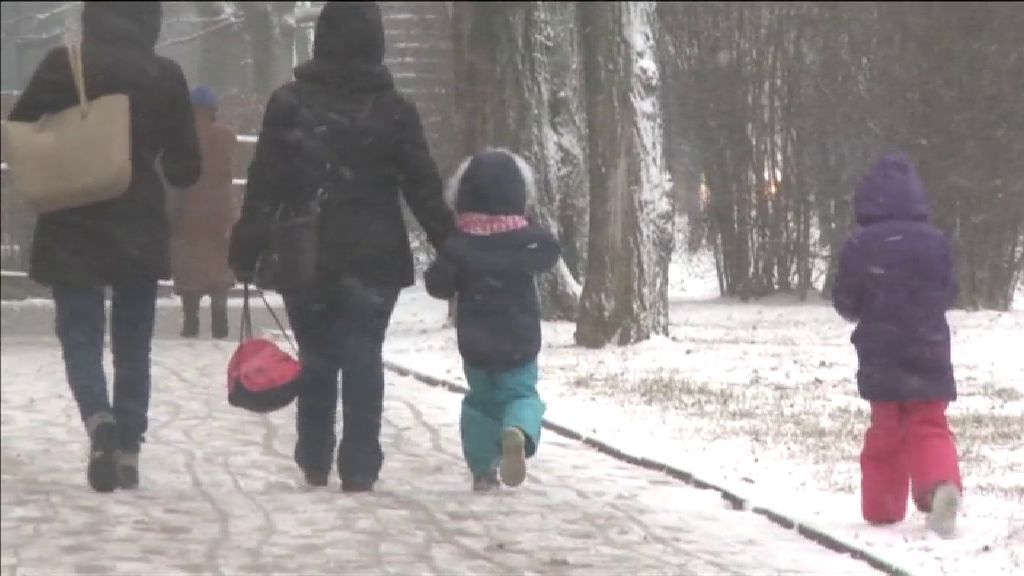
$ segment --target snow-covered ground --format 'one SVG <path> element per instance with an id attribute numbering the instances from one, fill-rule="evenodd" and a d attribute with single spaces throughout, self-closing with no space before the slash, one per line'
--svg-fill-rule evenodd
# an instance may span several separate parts
<path id="1" fill-rule="evenodd" d="M 639 456 L 652 458 L 732 489 L 754 502 L 818 527 L 917 574 L 1024 574 L 1024 354 L 1024 286 L 1018 292 L 1014 312 L 954 312 L 950 314 L 960 398 L 948 411 L 958 440 L 966 489 L 965 505 L 957 539 L 942 541 L 925 530 L 922 515 L 912 509 L 904 524 L 887 528 L 869 527 L 860 519 L 858 454 L 867 419 L 866 404 L 857 397 L 854 381 L 856 358 L 848 339 L 852 327 L 838 318 L 825 301 L 813 296 L 804 304 L 783 296 L 745 304 L 718 298 L 713 262 L 707 253 L 676 258 L 671 272 L 672 300 L 671 335 L 636 346 L 593 351 L 574 347 L 571 323 L 545 323 L 541 386 L 550 419 Z M 385 349 L 388 359 L 453 381 L 463 381 L 454 330 L 443 328 L 446 306 L 415 288 L 402 293 Z M 47 301 L 22 301 L 16 307 L 53 306 Z M 161 299 L 161 308 L 177 307 L 177 299 Z"/>
<path id="2" fill-rule="evenodd" d="M 860 518 L 858 456 L 869 413 L 854 384 L 856 357 L 848 341 L 851 328 L 816 296 L 804 304 L 782 297 L 746 304 L 715 298 L 717 290 L 706 274 L 714 265 L 699 257 L 674 268 L 671 336 L 636 346 L 593 351 L 574 347 L 572 323 L 545 323 L 541 391 L 549 405 L 548 418 L 627 451 L 686 470 L 734 490 L 756 503 L 793 516 L 918 574 L 1020 574 L 1024 569 L 1024 360 L 1024 312 L 950 313 L 960 398 L 948 411 L 958 439 L 966 490 L 965 505 L 957 539 L 944 541 L 925 530 L 922 514 L 912 510 L 903 524 L 886 528 L 868 527 Z M 435 376 L 463 382 L 454 330 L 442 328 L 447 307 L 416 288 L 403 293 L 386 346 L 387 358 Z"/>
<path id="3" fill-rule="evenodd" d="M 732 510 L 712 491 L 696 489 L 602 455 L 578 442 L 551 436 L 545 442 L 545 458 L 533 461 L 524 487 L 487 494 L 472 494 L 460 447 L 457 396 L 405 378 L 389 376 L 381 439 L 387 459 L 373 495 L 341 495 L 333 478 L 329 489 L 307 489 L 293 461 L 294 411 L 290 409 L 259 417 L 227 406 L 221 375 L 233 344 L 159 336 L 154 349 L 154 391 L 148 440 L 141 455 L 142 489 L 101 495 L 88 491 L 83 472 L 85 437 L 63 378 L 60 351 L 52 337 L 22 335 L 23 324 L 4 329 L 0 418 L 3 428 L 0 510 L 0 573 L 6 575 L 295 575 L 318 574 L 373 575 L 520 575 L 601 576 L 613 574 L 715 575 L 832 574 L 867 576 L 878 573 L 867 564 L 823 548 L 758 516 Z"/>

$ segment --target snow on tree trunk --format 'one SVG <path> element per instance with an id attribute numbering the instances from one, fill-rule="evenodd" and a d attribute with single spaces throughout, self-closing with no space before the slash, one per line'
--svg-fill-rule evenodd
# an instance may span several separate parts
<path id="1" fill-rule="evenodd" d="M 701 199 L 701 180 L 700 163 L 697 157 L 699 150 L 695 143 L 695 131 L 686 112 L 688 87 L 685 81 L 684 59 L 681 53 L 684 49 L 675 45 L 675 38 L 679 33 L 675 16 L 677 12 L 690 8 L 670 3 L 657 3 L 658 26 L 656 46 L 661 83 L 660 91 L 661 97 L 666 168 L 671 177 L 673 199 L 677 216 L 685 216 L 687 250 L 694 253 L 704 246 L 705 234 L 704 214 Z"/>
<path id="2" fill-rule="evenodd" d="M 658 93 L 659 78 L 654 48 L 655 12 L 654 2 L 579 3 L 578 13 L 581 30 L 589 142 L 591 196 L 590 235 L 587 272 L 575 340 L 583 346 L 599 347 L 608 343 L 631 344 L 668 332 L 668 265 L 673 246 L 673 210 L 669 179 L 665 170 L 662 146 L 662 131 Z"/>
<path id="3" fill-rule="evenodd" d="M 548 15 L 552 37 L 549 44 L 550 90 L 549 110 L 551 115 L 549 123 L 555 142 L 555 180 L 557 184 L 558 227 L 563 253 L 563 260 L 576 280 L 581 281 L 585 273 L 589 224 L 589 176 L 587 164 L 586 121 L 584 106 L 580 55 L 576 21 L 576 7 L 571 3 L 549 2 L 540 4 Z"/>
<path id="4" fill-rule="evenodd" d="M 565 234 L 561 225 L 565 220 L 577 226 L 581 221 L 578 197 L 587 191 L 586 176 L 582 167 L 582 123 L 578 78 L 574 81 L 571 74 L 578 74 L 576 45 L 571 40 L 572 7 L 554 3 L 456 4 L 454 17 L 456 44 L 456 79 L 461 109 L 465 110 L 463 141 L 467 155 L 486 147 L 505 147 L 523 156 L 535 171 L 537 195 L 531 207 L 532 216 L 561 239 Z M 548 319 L 575 319 L 581 287 L 563 258 L 552 272 L 538 278 L 543 316 Z M 556 81 L 553 76 L 556 67 L 564 75 Z M 579 235 L 573 235 L 573 243 L 579 242 Z"/>
<path id="5" fill-rule="evenodd" d="M 545 227 L 555 233 L 577 263 L 586 256 L 578 248 L 581 237 L 576 226 L 587 220 L 580 217 L 580 197 L 588 190 L 580 144 L 583 120 L 579 77 L 573 78 L 572 63 L 579 60 L 576 43 L 571 41 L 572 5 L 536 2 L 525 6 L 515 63 L 510 68 L 515 76 L 508 79 L 512 86 L 523 85 L 526 89 L 526 98 L 519 101 L 520 109 L 508 116 L 510 134 L 518 129 L 518 149 L 535 170 L 538 197 L 533 209 L 534 215 Z M 538 283 L 543 315 L 546 319 L 576 319 L 581 292 L 579 284 L 564 256 L 552 272 L 538 277 Z M 562 63 L 562 76 L 556 76 L 553 71 Z M 560 226 L 567 219 L 568 228 Z M 569 231 L 570 242 L 564 242 Z"/>

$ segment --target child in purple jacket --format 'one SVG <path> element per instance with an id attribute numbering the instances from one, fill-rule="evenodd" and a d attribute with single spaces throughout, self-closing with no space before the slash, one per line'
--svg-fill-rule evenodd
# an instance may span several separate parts
<path id="1" fill-rule="evenodd" d="M 843 245 L 833 297 L 835 309 L 846 319 L 858 323 L 851 337 L 859 358 L 858 387 L 861 396 L 871 403 L 871 420 L 861 456 L 863 518 L 874 525 L 900 522 L 905 516 L 909 491 L 918 510 L 929 513 L 928 527 L 946 538 L 953 535 L 961 498 L 962 486 L 954 436 L 944 415 L 949 402 L 957 398 L 950 351 L 950 331 L 944 313 L 954 305 L 958 292 L 948 239 L 930 223 L 926 191 L 908 158 L 898 153 L 880 160 L 855 190 L 854 207 L 858 228 Z"/>

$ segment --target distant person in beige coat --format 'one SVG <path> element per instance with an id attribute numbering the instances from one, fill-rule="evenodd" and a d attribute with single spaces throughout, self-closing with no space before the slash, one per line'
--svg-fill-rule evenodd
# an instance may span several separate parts
<path id="1" fill-rule="evenodd" d="M 218 100 L 213 90 L 201 85 L 192 91 L 192 100 L 201 155 L 201 177 L 195 185 L 180 191 L 172 204 L 171 223 L 172 230 L 171 259 L 175 293 L 181 296 L 184 310 L 183 337 L 197 337 L 199 333 L 199 310 L 201 298 L 208 295 L 211 300 L 212 322 L 211 331 L 213 338 L 226 338 L 229 332 L 226 307 L 227 293 L 236 280 L 228 264 L 228 243 L 231 230 L 239 215 L 240 206 L 232 191 L 232 174 L 235 133 L 217 120 Z"/>

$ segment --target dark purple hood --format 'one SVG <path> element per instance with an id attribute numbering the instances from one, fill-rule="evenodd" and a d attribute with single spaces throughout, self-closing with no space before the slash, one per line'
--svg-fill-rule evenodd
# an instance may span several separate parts
<path id="1" fill-rule="evenodd" d="M 854 208 L 857 224 L 864 226 L 883 221 L 893 220 L 926 221 L 929 216 L 928 198 L 923 184 L 907 156 L 901 153 L 888 155 L 875 164 L 870 172 L 857 187 L 854 200 Z"/>

